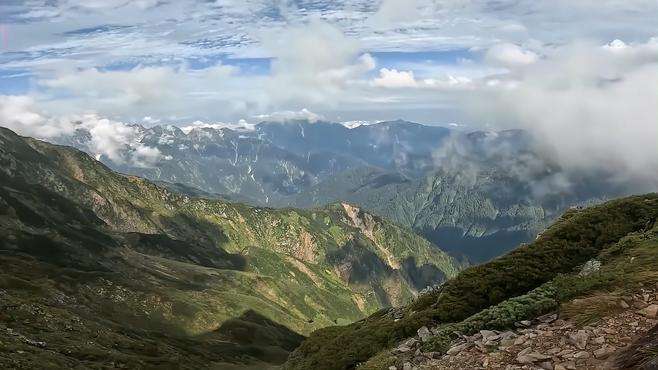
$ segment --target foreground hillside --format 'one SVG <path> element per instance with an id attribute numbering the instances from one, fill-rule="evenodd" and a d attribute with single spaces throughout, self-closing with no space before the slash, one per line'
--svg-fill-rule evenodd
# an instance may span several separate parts
<path id="1" fill-rule="evenodd" d="M 480 337 L 469 338 L 471 345 L 478 339 L 485 353 L 496 351 L 502 338 L 496 330 L 509 331 L 524 322 L 555 311 L 585 333 L 574 330 L 575 335 L 590 336 L 596 331 L 583 326 L 599 324 L 604 329 L 603 317 L 614 323 L 617 306 L 627 310 L 635 300 L 641 301 L 635 308 L 657 310 L 646 312 L 654 321 L 636 321 L 632 335 L 642 335 L 655 322 L 658 307 L 648 293 L 653 292 L 658 281 L 658 194 L 621 199 L 583 210 L 570 210 L 532 243 L 485 264 L 467 269 L 435 291 L 422 296 L 410 305 L 399 309 L 382 310 L 367 318 L 346 326 L 324 328 L 313 333 L 291 356 L 286 365 L 288 369 L 346 369 L 358 366 L 362 369 L 423 366 L 430 368 L 470 368 L 488 366 L 484 361 L 493 364 L 494 357 L 473 357 L 473 352 L 464 351 L 463 362 L 449 357 L 469 348 L 463 338 L 480 333 Z M 620 368 L 633 361 L 636 365 L 654 360 L 657 340 L 649 332 L 648 337 L 640 337 L 637 345 L 623 351 L 604 339 L 605 351 L 613 352 Z M 539 347 L 530 347 L 523 354 L 521 344 L 517 342 L 515 357 L 511 363 L 497 362 L 501 367 L 544 363 L 560 352 L 536 354 Z M 556 358 L 551 368 L 561 359 L 570 366 L 571 359 L 588 369 L 586 359 L 604 348 L 585 346 L 579 352 L 591 351 L 570 359 Z M 481 339 L 490 333 L 498 336 L 489 343 Z M 627 302 L 620 304 L 622 297 L 642 297 L 641 299 L 626 298 Z M 566 347 L 567 343 L 556 341 Z"/>
<path id="2" fill-rule="evenodd" d="M 258 208 L 177 194 L 142 179 L 115 173 L 80 151 L 20 137 L 8 130 L 0 129 L 0 322 L 0 329 L 9 334 L 0 347 L 0 363 L 12 367 L 52 366 L 57 367 L 141 367 L 181 365 L 190 369 L 216 365 L 280 363 L 299 344 L 301 336 L 321 327 L 352 322 L 383 307 L 408 302 L 421 289 L 455 275 L 457 268 L 454 261 L 432 244 L 408 231 L 344 203 L 307 211 Z"/>

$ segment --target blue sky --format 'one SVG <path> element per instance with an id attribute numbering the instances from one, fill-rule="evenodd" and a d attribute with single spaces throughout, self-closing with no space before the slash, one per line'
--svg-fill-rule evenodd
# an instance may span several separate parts
<path id="1" fill-rule="evenodd" d="M 657 35 L 658 1 L 583 0 L 575 1 L 485 0 L 385 0 L 381 1 L 269 0 L 4 0 L 0 6 L 0 95 L 29 97 L 34 109 L 44 116 L 59 116 L 91 112 L 118 120 L 138 122 L 145 116 L 168 122 L 254 120 L 275 112 L 299 112 L 304 108 L 330 120 L 380 120 L 402 118 L 429 123 L 461 122 L 471 125 L 486 125 L 512 118 L 474 114 L 472 97 L 485 98 L 532 79 L 529 66 L 558 60 L 565 51 L 579 44 L 576 54 L 620 40 L 627 48 L 647 48 Z"/>

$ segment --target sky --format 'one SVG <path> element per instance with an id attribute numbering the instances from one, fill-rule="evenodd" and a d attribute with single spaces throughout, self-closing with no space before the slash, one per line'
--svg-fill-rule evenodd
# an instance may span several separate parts
<path id="1" fill-rule="evenodd" d="M 250 124 L 269 119 L 303 118 L 343 122 L 403 119 L 429 124 L 456 125 L 477 128 L 525 128 L 542 136 L 571 162 L 619 161 L 622 165 L 644 171 L 658 159 L 658 0 L 339 0 L 1 0 L 0 5 L 0 123 L 28 134 L 55 135 L 63 131 L 64 123 L 82 117 L 145 125 L 166 124 Z"/>

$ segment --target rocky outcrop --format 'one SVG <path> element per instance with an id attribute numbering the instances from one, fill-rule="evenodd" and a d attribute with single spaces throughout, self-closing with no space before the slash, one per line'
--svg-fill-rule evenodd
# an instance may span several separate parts
<path id="1" fill-rule="evenodd" d="M 393 351 L 400 356 L 399 363 L 412 370 L 431 369 L 543 369 L 547 370 L 604 369 L 621 369 L 619 357 L 624 355 L 629 349 L 634 340 L 640 338 L 658 324 L 658 298 L 656 289 L 649 289 L 619 298 L 617 302 L 618 309 L 589 325 L 580 325 L 573 320 L 561 318 L 557 313 L 541 316 L 534 319 L 516 323 L 516 329 L 504 331 L 490 330 L 482 330 L 471 336 L 460 336 L 459 340 L 452 343 L 443 355 L 436 352 L 423 352 L 422 343 L 429 341 L 437 330 L 424 327 L 419 330 L 418 335 L 403 342 Z M 404 367 L 391 366 L 390 370 Z"/>

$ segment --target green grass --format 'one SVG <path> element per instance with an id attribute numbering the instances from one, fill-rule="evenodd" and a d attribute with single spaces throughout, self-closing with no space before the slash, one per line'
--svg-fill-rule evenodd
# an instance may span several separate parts
<path id="1" fill-rule="evenodd" d="M 465 270 L 454 279 L 447 282 L 440 293 L 422 297 L 406 307 L 406 317 L 396 322 L 380 312 L 366 319 L 348 326 L 323 329 L 315 332 L 292 354 L 285 367 L 291 369 L 321 368 L 326 369 L 342 369 L 355 367 L 404 338 L 414 335 L 421 325 L 444 325 L 446 334 L 456 330 L 471 332 L 483 327 L 501 328 L 508 327 L 518 320 L 557 308 L 560 302 L 589 291 L 625 283 L 612 279 L 615 274 L 625 274 L 645 281 L 656 274 L 651 264 L 639 266 L 615 263 L 615 271 L 600 273 L 586 279 L 579 279 L 569 275 L 575 268 L 600 254 L 614 258 L 615 250 L 627 248 L 624 244 L 635 245 L 627 239 L 634 233 L 644 233 L 648 226 L 654 225 L 658 212 L 658 195 L 653 194 L 617 200 L 581 211 L 568 212 L 532 244 L 520 248 L 491 262 Z M 641 257 L 653 262 L 656 257 L 655 251 L 648 247 L 627 252 L 637 254 L 635 261 Z M 446 344 L 446 338 L 437 338 L 439 351 Z"/>

